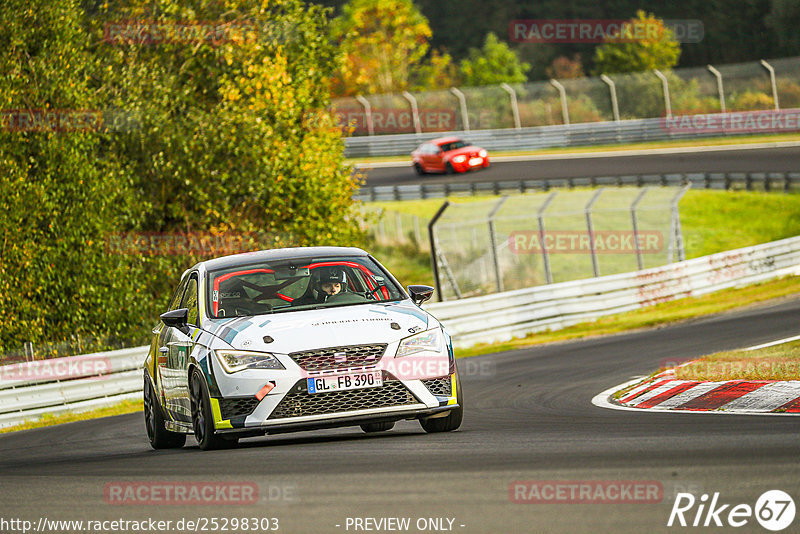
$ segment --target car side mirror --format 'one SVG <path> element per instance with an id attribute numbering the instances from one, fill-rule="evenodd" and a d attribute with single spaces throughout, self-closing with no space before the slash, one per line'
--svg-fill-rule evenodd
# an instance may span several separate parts
<path id="1" fill-rule="evenodd" d="M 166 326 L 170 327 L 181 328 L 187 326 L 188 316 L 188 308 L 179 308 L 160 315 L 160 319 Z"/>
<path id="2" fill-rule="evenodd" d="M 434 287 L 423 285 L 409 285 L 408 290 L 411 295 L 412 300 L 417 306 L 428 300 L 432 297 L 434 291 Z"/>

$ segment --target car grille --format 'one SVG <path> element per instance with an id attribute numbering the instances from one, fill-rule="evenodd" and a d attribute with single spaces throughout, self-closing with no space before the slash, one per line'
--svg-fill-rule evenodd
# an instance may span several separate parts
<path id="1" fill-rule="evenodd" d="M 367 409 L 382 408 L 415 404 L 419 402 L 401 382 L 396 380 L 384 382 L 382 387 L 311 394 L 307 390 L 301 391 L 294 391 L 287 394 L 273 411 L 268 419 L 273 419 L 330 414 Z"/>
<path id="2" fill-rule="evenodd" d="M 309 371 L 315 371 L 336 370 L 357 367 L 371 367 L 376 365 L 386 350 L 387 344 L 369 344 L 317 349 L 290 353 L 289 356 L 303 369 Z"/>
<path id="3" fill-rule="evenodd" d="M 228 419 L 239 416 L 245 416 L 250 415 L 259 403 L 259 400 L 251 396 L 252 397 L 230 398 L 225 398 L 220 400 L 220 408 L 222 419 Z"/>
<path id="4" fill-rule="evenodd" d="M 452 395 L 451 381 L 451 377 L 444 377 L 442 378 L 430 379 L 422 380 L 423 383 L 434 396 L 446 396 L 448 397 Z"/>

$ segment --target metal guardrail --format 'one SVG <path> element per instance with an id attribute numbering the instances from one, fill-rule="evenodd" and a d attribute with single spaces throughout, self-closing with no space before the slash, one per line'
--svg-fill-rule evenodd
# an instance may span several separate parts
<path id="1" fill-rule="evenodd" d="M 706 173 L 629 175 L 520 180 L 510 180 L 483 182 L 427 184 L 362 187 L 354 198 L 363 201 L 382 201 L 413 200 L 429 198 L 442 198 L 453 196 L 496 195 L 534 191 L 545 191 L 556 188 L 594 187 L 603 186 L 676 186 L 691 183 L 693 189 L 717 189 L 722 190 L 733 189 L 789 192 L 794 189 L 800 189 L 800 172 L 741 173 L 730 172 L 726 173 Z"/>
<path id="2" fill-rule="evenodd" d="M 408 155 L 421 144 L 436 138 L 452 135 L 463 136 L 472 143 L 490 151 L 529 150 L 557 147 L 570 147 L 641 142 L 743 135 L 751 135 L 755 132 L 723 126 L 694 131 L 682 131 L 671 128 L 665 123 L 665 118 L 649 118 L 628 120 L 531 127 L 517 129 L 513 128 L 414 134 L 403 134 L 350 137 L 345 138 L 345 156 L 351 158 L 359 157 Z M 706 114 L 709 121 L 716 119 L 717 124 L 726 125 L 731 121 L 725 114 Z"/>
<path id="3" fill-rule="evenodd" d="M 145 346 L 85 355 L 24 362 L 0 367 L 0 427 L 15 425 L 48 414 L 85 411 L 115 404 L 121 401 L 139 399 L 142 394 L 142 366 L 148 347 Z"/>
<path id="4" fill-rule="evenodd" d="M 601 316 L 633 310 L 652 304 L 692 295 L 696 296 L 731 287 L 754 283 L 789 274 L 800 274 L 800 236 L 770 243 L 721 253 L 636 272 L 554 284 L 449 302 L 429 304 L 425 307 L 446 325 L 457 347 L 464 348 L 480 342 L 496 342 L 544 330 L 556 330 L 575 323 L 593 320 Z M 142 382 L 141 366 L 148 348 L 144 346 L 87 355 L 26 362 L 0 367 L 0 427 L 13 425 L 48 414 L 83 411 L 114 404 L 124 400 L 141 398 Z"/>
<path id="5" fill-rule="evenodd" d="M 800 275 L 800 236 L 787 239 L 679 262 L 663 267 L 584 280 L 572 281 L 447 302 L 430 304 L 424 307 L 439 319 L 447 328 L 456 346 L 462 349 L 476 344 L 503 341 L 545 330 L 557 330 L 576 323 L 594 320 L 603 316 L 634 310 L 649 305 L 688 296 L 697 296 L 724 289 L 755 283 L 790 274 Z"/>

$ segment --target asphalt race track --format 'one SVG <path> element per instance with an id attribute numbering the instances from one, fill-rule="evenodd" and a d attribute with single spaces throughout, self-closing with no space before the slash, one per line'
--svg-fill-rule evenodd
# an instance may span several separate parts
<path id="1" fill-rule="evenodd" d="M 455 183 L 547 179 L 578 177 L 707 172 L 797 172 L 800 159 L 800 147 L 782 148 L 739 149 L 735 147 L 729 150 L 709 151 L 689 153 L 591 157 L 576 157 L 567 155 L 559 159 L 544 159 L 528 161 L 493 162 L 488 169 L 467 173 L 452 175 L 435 174 L 418 176 L 411 166 L 410 155 L 408 166 L 370 169 L 367 174 L 366 186 L 408 185 L 423 183 Z"/>
<path id="2" fill-rule="evenodd" d="M 665 328 L 459 360 L 467 409 L 460 431 L 427 436 L 415 422 L 403 422 L 387 433 L 369 436 L 354 428 L 247 439 L 236 450 L 201 452 L 190 437 L 185 449 L 153 452 L 147 443 L 140 413 L 0 436 L 0 518 L 46 519 L 124 520 L 256 517 L 279 519 L 280 532 L 315 533 L 366 532 L 347 523 L 347 518 L 411 518 L 409 532 L 517 533 L 538 532 L 659 532 L 697 529 L 666 526 L 676 492 L 688 491 L 697 496 L 719 492 L 719 503 L 754 505 L 764 491 L 778 489 L 800 498 L 800 419 L 794 417 L 693 414 L 636 413 L 594 407 L 590 399 L 600 391 L 657 368 L 663 360 L 688 357 L 797 335 L 800 322 L 800 300 L 793 300 Z M 258 485 L 258 503 L 246 505 L 111 505 L 103 494 L 108 485 L 127 481 L 147 483 L 223 481 Z M 509 485 L 518 481 L 654 481 L 664 488 L 657 503 L 559 504 L 511 503 Z M 419 518 L 450 518 L 440 528 L 416 529 Z M 753 517 L 737 532 L 765 532 Z M 797 531 L 798 518 L 786 532 Z M 697 506 L 686 516 L 693 520 Z"/>

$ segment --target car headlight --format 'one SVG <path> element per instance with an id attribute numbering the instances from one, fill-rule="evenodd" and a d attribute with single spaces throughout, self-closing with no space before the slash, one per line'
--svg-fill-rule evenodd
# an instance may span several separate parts
<path id="1" fill-rule="evenodd" d="M 485 158 L 488 156 L 488 152 L 484 149 L 481 149 L 478 154 L 481 158 Z"/>
<path id="2" fill-rule="evenodd" d="M 454 157 L 453 156 L 452 161 L 455 163 L 462 163 L 467 160 L 465 155 L 458 155 Z"/>
<path id="3" fill-rule="evenodd" d="M 266 369 L 281 370 L 285 368 L 275 356 L 269 353 L 232 350 L 216 350 L 214 352 L 218 360 L 227 373 L 234 373 L 246 369 Z"/>
<path id="4" fill-rule="evenodd" d="M 414 335 L 403 340 L 400 344 L 395 357 L 401 357 L 425 351 L 430 351 L 439 352 L 441 349 L 441 331 L 439 327 Z"/>

